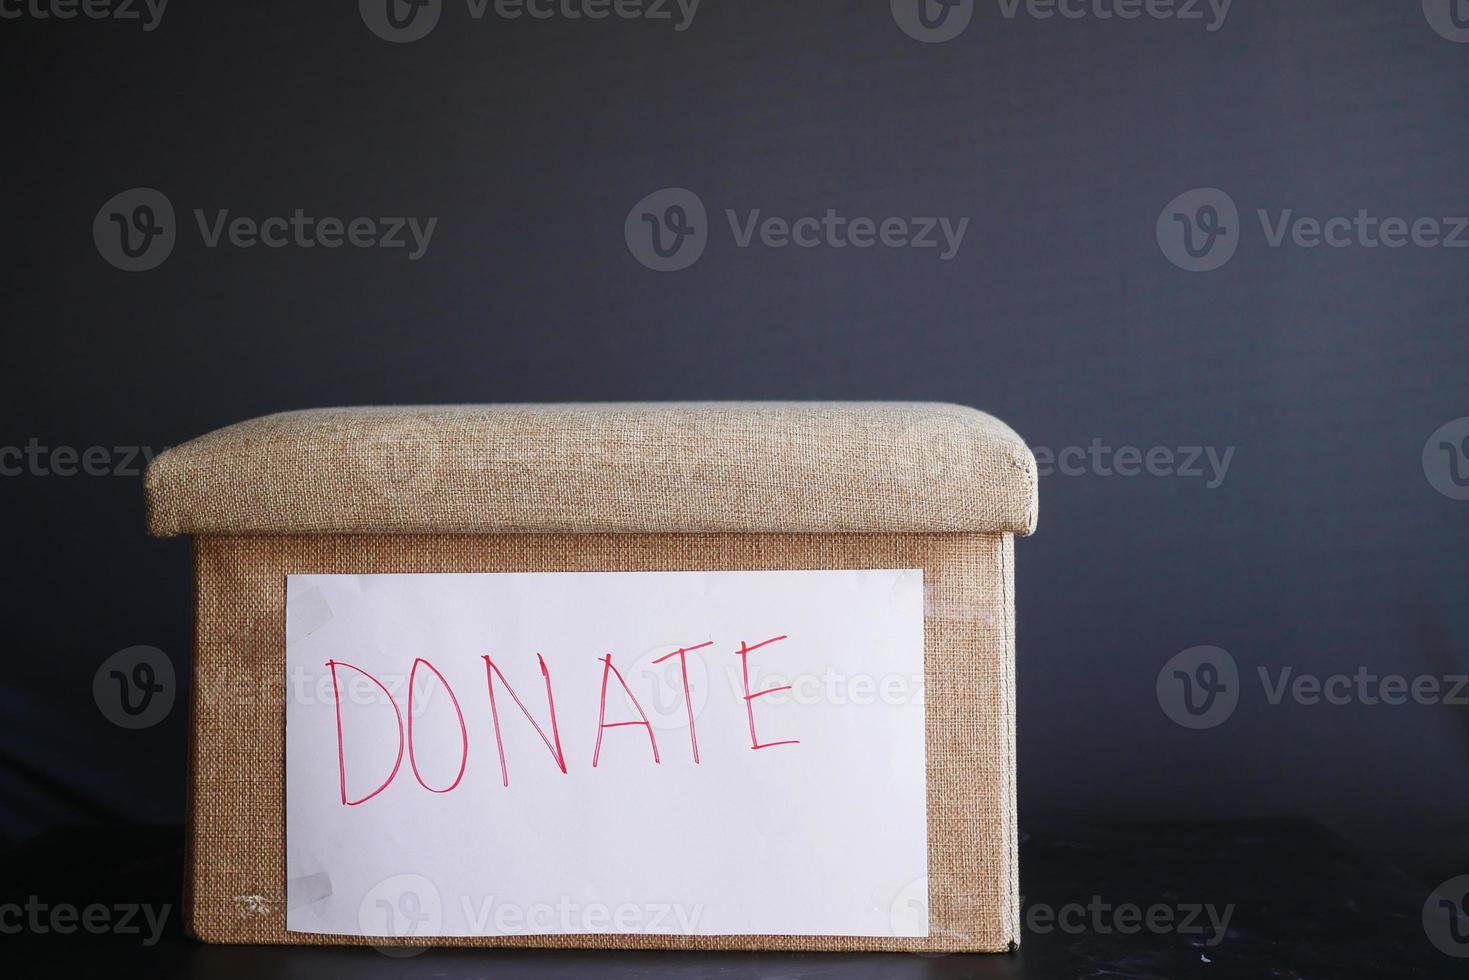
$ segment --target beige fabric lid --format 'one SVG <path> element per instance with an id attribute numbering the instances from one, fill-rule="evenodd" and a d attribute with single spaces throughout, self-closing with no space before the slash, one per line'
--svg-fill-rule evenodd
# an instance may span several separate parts
<path id="1" fill-rule="evenodd" d="M 229 426 L 168 450 L 153 460 L 145 476 L 149 529 L 154 534 L 389 532 L 419 533 L 858 532 L 1033 532 L 1037 515 L 1037 464 L 1022 440 L 1001 421 L 975 410 L 945 403 L 660 403 L 436 406 L 322 409 L 275 414 Z"/>

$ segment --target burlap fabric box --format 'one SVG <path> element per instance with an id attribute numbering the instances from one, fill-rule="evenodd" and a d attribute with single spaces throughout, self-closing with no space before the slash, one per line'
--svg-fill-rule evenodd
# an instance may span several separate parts
<path id="1" fill-rule="evenodd" d="M 1013 539 L 1033 532 L 1037 511 L 1035 459 L 1012 430 L 987 414 L 953 405 L 894 403 L 699 403 L 326 409 L 273 415 L 218 430 L 161 454 L 146 473 L 148 521 L 155 536 L 193 535 L 195 630 L 188 806 L 187 921 L 194 936 L 222 943 L 392 943 L 286 932 L 284 749 L 286 575 L 308 573 L 922 568 L 924 574 L 930 937 L 923 939 L 786 936 L 531 936 L 433 940 L 441 945 L 704 949 L 1002 951 L 1019 942 L 1014 716 Z"/>

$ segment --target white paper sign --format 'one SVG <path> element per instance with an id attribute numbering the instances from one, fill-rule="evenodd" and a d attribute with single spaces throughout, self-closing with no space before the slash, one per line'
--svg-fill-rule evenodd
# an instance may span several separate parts
<path id="1" fill-rule="evenodd" d="M 600 933 L 927 936 L 927 827 L 923 697 L 923 590 L 920 570 L 342 575 L 291 575 L 287 591 L 287 926 L 290 931 L 377 936 L 459 936 Z"/>

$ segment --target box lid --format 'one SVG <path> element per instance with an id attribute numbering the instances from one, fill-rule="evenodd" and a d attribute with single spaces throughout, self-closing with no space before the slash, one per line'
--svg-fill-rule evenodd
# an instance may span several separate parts
<path id="1" fill-rule="evenodd" d="M 154 535 L 256 533 L 929 532 L 1032 532 L 1038 515 L 1036 461 L 1021 439 L 1001 421 L 973 409 L 948 404 L 872 403 L 674 403 L 440 406 L 335 408 L 281 413 L 231 425 L 170 449 L 153 459 L 145 477 L 149 529 Z"/>

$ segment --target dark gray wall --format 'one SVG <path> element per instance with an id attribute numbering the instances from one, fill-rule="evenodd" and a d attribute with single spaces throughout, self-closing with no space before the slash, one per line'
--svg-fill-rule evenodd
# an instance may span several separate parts
<path id="1" fill-rule="evenodd" d="M 1232 449 L 1225 478 L 1112 474 L 1112 459 L 1071 455 L 1042 481 L 1040 533 L 1018 547 L 1021 818 L 1309 814 L 1386 845 L 1450 829 L 1469 805 L 1469 711 L 1448 705 L 1270 703 L 1256 670 L 1444 676 L 1469 672 L 1469 513 L 1434 431 L 1469 414 L 1469 249 L 1417 245 L 1271 246 L 1258 215 L 1442 218 L 1469 215 L 1468 44 L 1469 5 L 1402 0 L 1235 0 L 1221 26 L 1202 2 L 1203 18 L 1042 18 L 986 0 L 952 40 L 925 44 L 905 34 L 887 3 L 703 0 L 687 30 L 669 21 L 472 18 L 464 0 L 446 0 L 433 32 L 412 44 L 382 41 L 349 4 L 204 4 L 173 0 L 154 30 L 121 20 L 0 19 L 8 137 L 4 157 L 5 446 L 163 447 L 241 418 L 281 409 L 349 403 L 638 399 L 888 398 L 962 401 L 1004 417 L 1035 446 Z M 114 728 L 93 703 L 92 676 L 106 656 L 137 643 L 160 647 L 185 675 L 189 656 L 187 544 L 146 539 L 137 477 L 41 475 L 66 456 L 43 455 L 0 480 L 7 525 L 6 666 L 0 686 L 0 834 L 11 841 L 79 819 L 181 820 L 185 711 L 141 732 Z M 429 249 L 205 247 L 192 211 L 439 218 Z M 768 215 L 969 218 L 961 249 L 737 246 L 724 211 Z M 100 254 L 92 222 L 112 196 L 138 186 L 161 190 L 176 211 L 174 250 L 152 271 L 122 272 Z M 624 220 L 645 194 L 686 187 L 708 210 L 706 251 L 681 272 L 651 272 L 625 240 Z M 1171 722 L 1154 684 L 1168 659 L 1199 644 L 1228 650 L 1241 674 L 1233 716 L 1194 731 Z M 1184 270 L 1180 219 L 1210 221 L 1224 224 L 1202 272 Z"/>

